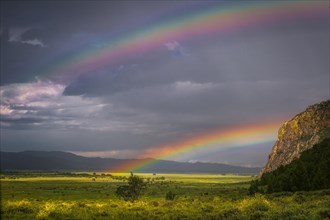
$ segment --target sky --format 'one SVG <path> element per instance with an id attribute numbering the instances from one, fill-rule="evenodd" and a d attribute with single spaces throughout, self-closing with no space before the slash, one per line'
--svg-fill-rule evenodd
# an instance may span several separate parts
<path id="1" fill-rule="evenodd" d="M 140 158 L 151 157 L 178 161 L 223 163 L 246 166 L 264 166 L 276 139 L 279 126 L 310 105 L 329 99 L 329 1 L 291 1 L 114 1 L 1 1 L 1 103 L 1 151 L 41 150 L 50 151 L 67 151 L 86 156 L 125 158 Z M 272 128 L 268 133 L 262 132 L 269 124 Z"/>

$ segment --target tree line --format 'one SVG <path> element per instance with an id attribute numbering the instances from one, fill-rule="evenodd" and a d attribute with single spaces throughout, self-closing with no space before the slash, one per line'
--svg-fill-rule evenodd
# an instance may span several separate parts
<path id="1" fill-rule="evenodd" d="M 277 169 L 271 172 L 265 173 L 258 179 L 251 182 L 249 190 L 249 194 L 260 193 L 269 193 L 285 191 L 289 191 L 293 192 L 298 191 L 304 191 L 324 189 L 330 188 L 330 139 L 328 138 L 317 144 L 312 148 L 305 151 L 301 153 L 300 158 L 293 161 L 289 164 L 285 166 L 281 166 Z"/>

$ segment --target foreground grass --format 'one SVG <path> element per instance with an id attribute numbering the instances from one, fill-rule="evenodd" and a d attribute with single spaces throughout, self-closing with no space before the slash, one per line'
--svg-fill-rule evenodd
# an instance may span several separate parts
<path id="1" fill-rule="evenodd" d="M 219 175 L 159 174 L 155 176 L 148 174 L 139 174 L 149 180 L 149 186 L 142 198 L 135 202 L 125 201 L 116 197 L 114 193 L 117 186 L 125 184 L 125 181 L 108 177 L 97 177 L 95 181 L 90 177 L 51 177 L 47 176 L 39 177 L 9 177 L 1 180 L 1 219 L 330 219 L 330 191 L 324 191 L 304 192 L 249 196 L 247 192 L 248 185 L 245 181 L 251 180 L 250 176 Z M 165 194 L 170 191 L 176 194 L 175 200 L 171 201 L 165 199 Z"/>

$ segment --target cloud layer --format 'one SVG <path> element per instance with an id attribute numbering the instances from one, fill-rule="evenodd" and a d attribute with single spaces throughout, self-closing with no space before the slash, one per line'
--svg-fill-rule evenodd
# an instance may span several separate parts
<path id="1" fill-rule="evenodd" d="M 1 51 L 6 56 L 1 57 L 1 139 L 2 150 L 14 151 L 34 149 L 39 150 L 64 150 L 90 156 L 143 157 L 144 153 L 154 147 L 217 129 L 225 129 L 230 127 L 257 123 L 269 120 L 285 120 L 302 111 L 309 105 L 329 98 L 329 19 L 308 19 L 252 28 L 241 32 L 234 32 L 227 35 L 212 35 L 190 40 L 175 39 L 162 43 L 152 51 L 134 54 L 128 59 L 123 59 L 86 73 L 72 73 L 75 77 L 47 77 L 48 69 L 59 64 L 66 65 L 68 58 L 80 51 L 103 47 L 112 39 L 134 30 L 159 22 L 168 16 L 172 16 L 188 7 L 192 9 L 202 7 L 209 7 L 217 3 L 157 2 L 142 2 L 138 4 L 115 2 L 52 3 L 46 4 L 41 2 L 13 4 L 7 1 L 4 5 L 4 25 L 1 31 Z M 240 165 L 261 166 L 266 161 L 260 159 L 270 150 L 272 142 L 262 145 L 250 146 L 224 151 L 215 147 L 211 156 L 207 150 L 178 155 L 172 159 L 187 161 L 221 162 Z"/>

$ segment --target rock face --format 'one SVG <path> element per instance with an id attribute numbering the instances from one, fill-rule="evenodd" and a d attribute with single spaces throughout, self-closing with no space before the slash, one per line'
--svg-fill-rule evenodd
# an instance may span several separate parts
<path id="1" fill-rule="evenodd" d="M 279 130 L 277 139 L 271 153 L 270 153 L 268 162 L 264 168 L 263 167 L 262 173 L 268 172 L 272 171 L 276 169 L 280 166 L 289 164 L 293 160 L 300 157 L 301 152 L 313 147 L 316 144 L 320 142 L 327 137 L 330 138 L 330 100 L 328 100 L 308 107 L 305 111 L 300 113 L 290 120 L 284 123 Z"/>

